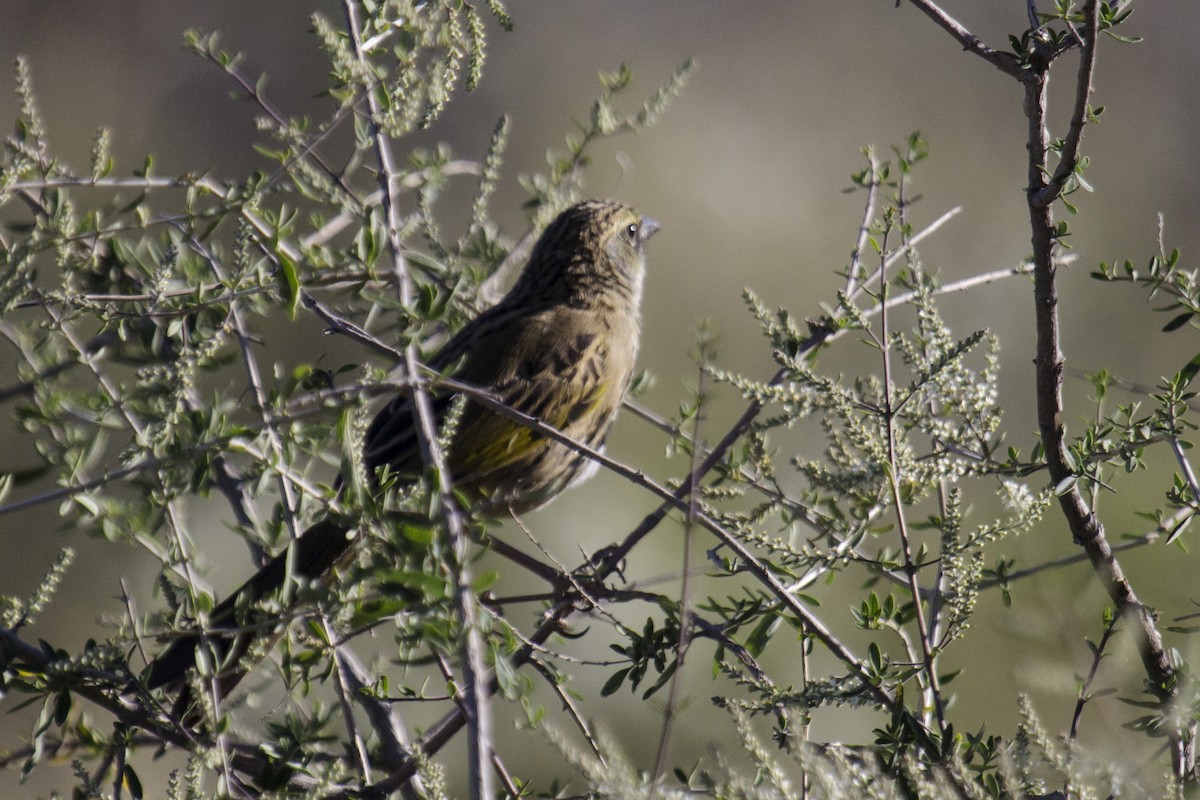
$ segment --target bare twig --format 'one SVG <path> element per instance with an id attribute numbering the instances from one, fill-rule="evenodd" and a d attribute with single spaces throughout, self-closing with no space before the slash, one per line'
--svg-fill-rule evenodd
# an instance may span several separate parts
<path id="1" fill-rule="evenodd" d="M 1092 92 L 1098 34 L 1097 2 L 1085 2 L 1083 10 L 1085 19 L 1075 98 L 1067 137 L 1063 141 L 1058 164 L 1053 176 L 1047 183 L 1031 195 L 1031 202 L 1047 206 L 1060 196 L 1065 182 L 1078 166 L 1078 153 L 1084 129 L 1089 119 L 1089 99 Z"/>
<path id="2" fill-rule="evenodd" d="M 962 45 L 963 49 L 974 53 L 1005 73 L 1020 80 L 1022 76 L 1019 63 L 1013 55 L 992 49 L 981 40 L 943 10 L 931 0 L 910 0 L 910 2 L 929 17 L 940 27 L 956 39 Z"/>
<path id="3" fill-rule="evenodd" d="M 1089 560 L 1088 553 L 1081 550 L 1070 555 L 1041 563 L 1025 569 L 1015 571 L 1000 577 L 984 579 L 979 584 L 979 588 L 983 590 L 1007 585 L 1012 582 L 1035 576 L 1044 572 L 1084 562 Z M 1195 512 L 1189 508 L 1182 508 L 1169 515 L 1157 526 L 1152 530 L 1112 546 L 1111 550 L 1115 553 L 1146 546 L 1169 534 L 1185 518 Z"/>
<path id="4" fill-rule="evenodd" d="M 1077 738 L 1079 722 L 1086 704 L 1090 698 L 1091 688 L 1095 681 L 1106 647 L 1116 631 L 1116 627 L 1121 618 L 1119 615 L 1113 614 L 1106 624 L 1099 642 L 1092 649 L 1092 662 L 1088 674 L 1079 688 L 1077 702 L 1072 717 L 1069 733 L 1069 739 L 1073 741 Z"/>
<path id="5" fill-rule="evenodd" d="M 692 541 L 699 500 L 699 479 L 697 468 L 704 448 L 701 435 L 706 408 L 707 344 L 702 339 L 698 356 L 699 367 L 696 394 L 696 410 L 690 438 L 691 458 L 689 471 L 692 484 L 689 489 L 682 539 L 682 572 L 678 608 L 679 630 L 675 648 L 675 665 L 663 714 L 662 726 L 651 776 L 651 798 L 654 797 L 665 770 L 672 730 L 682 689 L 685 659 L 690 641 L 690 627 L 688 623 L 691 585 Z"/>
<path id="6" fill-rule="evenodd" d="M 558 697 L 563 707 L 581 733 L 596 757 L 603 763 L 604 758 L 590 726 L 584 718 L 570 694 L 564 689 L 563 682 L 558 679 L 555 673 L 538 658 L 532 658 L 529 662 L 532 668 L 544 678 Z"/>
<path id="7" fill-rule="evenodd" d="M 867 198 L 855 245 L 852 252 L 851 261 L 847 269 L 846 281 L 843 291 L 847 298 L 854 298 L 859 288 L 863 257 L 870 234 L 871 226 L 875 218 L 879 186 L 878 164 L 872 148 L 868 148 L 866 154 L 868 162 L 867 173 L 870 177 L 866 187 Z"/>
<path id="8" fill-rule="evenodd" d="M 346 673 L 345 662 L 342 657 L 342 652 L 350 650 L 346 644 L 338 644 L 333 630 L 323 613 L 318 619 L 324 636 L 332 649 L 333 673 L 334 683 L 338 700 L 347 734 L 353 746 L 360 778 L 364 782 L 368 781 L 372 773 L 370 759 L 365 742 L 358 730 L 351 705 L 351 700 L 353 689 Z"/>

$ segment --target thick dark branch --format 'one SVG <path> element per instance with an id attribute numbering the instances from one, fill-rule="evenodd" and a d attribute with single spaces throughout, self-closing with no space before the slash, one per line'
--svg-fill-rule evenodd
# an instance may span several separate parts
<path id="1" fill-rule="evenodd" d="M 1056 486 L 1074 476 L 1062 422 L 1064 357 L 1062 353 L 1055 264 L 1053 252 L 1058 237 L 1051 204 L 1039 200 L 1054 193 L 1048 171 L 1047 64 L 1026 81 L 1025 109 L 1028 116 L 1028 206 L 1031 224 L 1035 283 L 1037 417 L 1051 483 Z M 1059 494 L 1059 503 L 1075 542 L 1084 550 L 1094 570 L 1122 616 L 1128 620 L 1140 639 L 1139 650 L 1150 688 L 1164 703 L 1178 698 L 1177 676 L 1158 629 L 1153 611 L 1141 602 L 1117 560 L 1099 518 L 1091 511 L 1077 486 Z M 1172 736 L 1177 778 L 1190 774 L 1194 764 L 1194 747 L 1178 736 Z M 1094 60 L 1096 0 L 1088 0 L 1084 11 L 1090 21 L 1086 35 L 1091 37 L 1085 62 Z M 1080 93 L 1090 92 L 1091 67 L 1084 66 L 1088 76 L 1077 85 Z M 1075 108 L 1086 107 L 1086 96 L 1076 98 Z"/>

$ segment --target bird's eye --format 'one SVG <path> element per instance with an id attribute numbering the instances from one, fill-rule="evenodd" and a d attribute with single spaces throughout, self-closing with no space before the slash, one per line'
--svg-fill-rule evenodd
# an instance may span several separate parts
<path id="1" fill-rule="evenodd" d="M 636 241 L 639 233 L 639 225 L 635 223 L 628 225 L 625 231 L 627 238 L 631 241 Z"/>

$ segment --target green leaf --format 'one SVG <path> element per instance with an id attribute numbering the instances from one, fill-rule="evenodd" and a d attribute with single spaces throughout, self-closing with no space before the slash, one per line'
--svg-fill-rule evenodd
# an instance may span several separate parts
<path id="1" fill-rule="evenodd" d="M 318 619 L 310 619 L 307 623 L 309 633 L 316 639 L 326 645 L 331 645 L 328 636 L 328 631 L 325 625 Z"/>
<path id="2" fill-rule="evenodd" d="M 195 606 L 198 613 L 210 614 L 215 607 L 214 599 L 212 595 L 206 592 L 200 592 L 196 594 L 195 602 Z"/>
<path id="3" fill-rule="evenodd" d="M 1190 525 L 1195 518 L 1195 514 L 1187 516 L 1183 519 L 1172 528 L 1167 537 L 1166 544 L 1170 544 L 1176 540 Z"/>
<path id="4" fill-rule="evenodd" d="M 1054 496 L 1061 497 L 1071 492 L 1076 486 L 1078 482 L 1078 475 L 1070 475 L 1058 482 L 1054 488 Z"/>
<path id="5" fill-rule="evenodd" d="M 1189 311 L 1175 317 L 1163 326 L 1162 332 L 1170 332 L 1179 329 L 1188 323 L 1195 314 Z"/>
<path id="6" fill-rule="evenodd" d="M 434 529 L 430 527 L 419 527 L 411 525 L 404 525 L 401 529 L 402 535 L 408 540 L 417 544 L 428 545 L 433 541 L 435 533 Z"/>
<path id="7" fill-rule="evenodd" d="M 491 647 L 495 678 L 501 695 L 508 699 L 517 699 L 520 695 L 520 681 L 517 673 L 510 662 L 496 648 Z"/>
<path id="8" fill-rule="evenodd" d="M 383 619 L 389 618 L 412 607 L 413 599 L 405 597 L 367 602 L 357 608 L 351 618 L 351 626 L 356 628 L 371 624 Z"/>
<path id="9" fill-rule="evenodd" d="M 752 656 L 758 657 L 764 650 L 772 634 L 779 624 L 779 618 L 774 614 L 766 614 L 759 622 L 747 638 L 745 646 Z"/>
<path id="10" fill-rule="evenodd" d="M 300 295 L 300 285 L 295 262 L 280 249 L 276 249 L 276 254 L 279 260 L 280 272 L 280 287 L 287 302 L 288 313 L 291 319 L 295 321 Z"/>
<path id="11" fill-rule="evenodd" d="M 141 800 L 144 796 L 143 788 L 139 778 L 131 765 L 126 764 L 124 768 L 124 779 L 132 797 L 136 800 Z"/>
<path id="12" fill-rule="evenodd" d="M 620 689 L 630 668 L 624 668 L 615 673 L 607 680 L 602 688 L 601 693 L 602 697 L 610 696 Z"/>
<path id="13" fill-rule="evenodd" d="M 1182 389 L 1189 385 L 1200 370 L 1200 354 L 1196 354 L 1185 366 L 1178 374 L 1178 378 L 1179 388 Z"/>
<path id="14" fill-rule="evenodd" d="M 56 697 L 54 711 L 54 720 L 55 724 L 61 727 L 67 722 L 72 705 L 72 698 L 69 691 L 60 691 Z"/>
<path id="15" fill-rule="evenodd" d="M 488 571 L 477 576 L 473 579 L 471 587 L 474 592 L 481 593 L 490 588 L 498 582 L 499 578 L 499 573 L 495 571 Z"/>

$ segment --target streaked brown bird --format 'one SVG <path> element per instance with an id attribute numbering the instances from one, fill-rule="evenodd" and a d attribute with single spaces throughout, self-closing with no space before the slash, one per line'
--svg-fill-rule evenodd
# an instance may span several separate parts
<path id="1" fill-rule="evenodd" d="M 594 200 L 576 204 L 559 215 L 543 232 L 517 282 L 501 301 L 459 330 L 429 362 L 430 368 L 485 391 L 512 408 L 539 419 L 577 441 L 599 450 L 624 398 L 634 369 L 640 331 L 640 305 L 645 267 L 644 244 L 659 228 L 658 223 L 617 202 Z M 446 466 L 454 487 L 473 501 L 493 501 L 520 513 L 543 505 L 565 488 L 590 476 L 598 465 L 573 450 L 468 399 L 446 454 Z M 204 638 L 220 668 L 219 691 L 224 696 L 245 675 L 238 663 L 254 639 L 252 633 L 222 633 L 220 629 L 236 626 L 235 608 L 247 608 L 283 586 L 287 572 L 286 553 L 277 556 L 215 609 Z M 411 400 L 399 395 L 376 415 L 364 439 L 363 460 L 371 476 L 385 466 L 402 479 L 414 480 L 423 470 Z M 293 574 L 308 581 L 320 578 L 336 564 L 352 542 L 347 526 L 326 518 L 299 536 Z M 195 662 L 200 635 L 179 638 L 150 665 L 145 682 L 150 689 L 178 684 Z M 445 391 L 433 397 L 434 410 L 440 421 L 455 398 Z"/>

